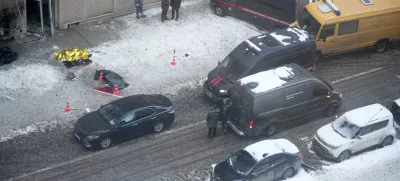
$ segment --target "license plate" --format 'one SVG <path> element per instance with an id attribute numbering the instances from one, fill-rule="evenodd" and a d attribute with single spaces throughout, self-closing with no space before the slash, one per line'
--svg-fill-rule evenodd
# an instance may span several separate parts
<path id="1" fill-rule="evenodd" d="M 210 91 L 206 89 L 205 91 L 208 97 L 212 98 L 212 95 Z"/>
<path id="2" fill-rule="evenodd" d="M 75 133 L 74 132 L 75 137 L 79 140 L 80 140 L 80 137 Z"/>

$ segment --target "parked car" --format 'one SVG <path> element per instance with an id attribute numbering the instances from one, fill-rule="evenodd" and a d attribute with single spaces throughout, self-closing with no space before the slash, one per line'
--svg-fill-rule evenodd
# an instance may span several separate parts
<path id="1" fill-rule="evenodd" d="M 120 141 L 145 134 L 151 132 L 157 133 L 162 131 L 172 123 L 175 117 L 172 103 L 166 96 L 155 94 L 150 95 L 140 94 L 122 98 L 101 106 L 98 110 L 85 115 L 76 122 L 74 126 L 74 135 L 85 147 L 89 148 L 94 147 L 107 148 L 115 141 Z"/>
<path id="2" fill-rule="evenodd" d="M 225 160 L 217 164 L 212 165 L 213 168 L 212 173 L 212 180 L 217 181 L 270 181 L 280 179 L 285 179 L 293 177 L 301 166 L 301 155 L 298 148 L 291 142 L 285 139 L 277 139 L 273 140 L 265 140 L 252 144 L 237 152 Z"/>
<path id="3" fill-rule="evenodd" d="M 206 96 L 214 102 L 217 103 L 221 103 L 223 99 L 228 98 L 230 94 L 229 91 L 233 86 L 234 82 L 243 77 L 291 63 L 296 63 L 310 70 L 315 70 L 315 41 L 311 40 L 305 31 L 295 28 L 286 28 L 251 38 L 241 43 L 215 68 L 209 73 L 203 86 Z"/>
<path id="4" fill-rule="evenodd" d="M 283 1 L 271 0 L 210 0 L 210 4 L 214 11 L 217 16 L 222 16 L 229 15 L 245 21 L 247 21 L 265 29 L 282 28 L 288 27 L 290 23 L 295 21 L 298 15 L 301 11 L 305 4 L 309 4 L 309 1 L 297 0 L 287 0 Z"/>
<path id="5" fill-rule="evenodd" d="M 377 52 L 383 52 L 388 48 L 391 42 L 400 40 L 400 22 L 398 17 L 400 17 L 400 1 L 396 0 L 387 0 L 383 1 L 373 0 L 324 0 L 306 5 L 297 21 L 290 26 L 294 27 L 298 27 L 307 31 L 310 35 L 315 37 L 317 46 L 317 55 L 319 56 L 346 52 L 368 47 L 374 47 Z"/>
<path id="6" fill-rule="evenodd" d="M 373 104 L 346 112 L 341 116 L 331 123 L 320 128 L 314 136 L 312 147 L 316 152 L 318 154 L 327 158 L 332 158 L 339 162 L 349 159 L 352 154 L 374 146 L 379 145 L 383 147 L 392 144 L 396 135 L 396 132 L 394 128 L 393 116 L 389 110 L 380 104 Z"/>
<path id="7" fill-rule="evenodd" d="M 275 134 L 279 128 L 283 127 L 283 125 L 294 124 L 303 116 L 310 113 L 323 113 L 327 116 L 331 116 L 340 108 L 342 95 L 334 90 L 334 88 L 326 81 L 296 64 L 288 64 L 280 67 L 245 77 L 237 81 L 232 91 L 230 102 L 232 103 L 225 116 L 228 118 L 227 124 L 239 135 L 257 136 L 262 135 L 271 136 Z"/>

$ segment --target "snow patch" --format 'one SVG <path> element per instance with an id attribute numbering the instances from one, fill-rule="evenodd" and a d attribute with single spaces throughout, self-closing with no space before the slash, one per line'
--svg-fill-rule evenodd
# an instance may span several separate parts
<path id="1" fill-rule="evenodd" d="M 289 39 L 291 39 L 291 37 L 282 35 L 279 35 L 274 32 L 272 33 L 270 33 L 270 35 L 280 42 L 285 46 L 292 44 L 284 41 L 284 40 Z"/>
<path id="2" fill-rule="evenodd" d="M 266 154 L 266 157 L 280 153 L 281 153 L 285 152 L 294 154 L 299 153 L 299 149 L 292 143 L 289 141 L 285 139 L 277 139 L 273 140 L 266 140 L 258 142 L 248 146 L 243 149 L 246 151 L 251 155 L 258 161 L 262 160 L 265 157 L 262 155 Z"/>
<path id="3" fill-rule="evenodd" d="M 62 79 L 62 74 L 54 67 L 49 65 L 31 64 L 33 65 L 21 66 L 14 68 L 16 69 L 4 70 L 0 70 L 0 85 L 3 85 L 0 89 L 0 93 L 6 94 L 10 91 L 14 91 L 25 90 L 29 92 L 33 96 L 37 95 L 41 95 L 46 92 L 54 88 Z"/>
<path id="4" fill-rule="evenodd" d="M 289 28 L 286 30 L 294 33 L 298 36 L 300 41 L 305 41 L 308 37 L 307 33 L 303 30 L 297 29 L 294 30 L 294 28 Z"/>
<path id="5" fill-rule="evenodd" d="M 59 122 L 57 121 L 41 122 L 29 125 L 23 128 L 15 129 L 13 129 L 6 134 L 4 134 L 8 136 L 2 137 L 0 137 L 0 142 L 4 142 L 14 138 L 18 136 L 27 135 L 31 133 L 38 132 L 46 132 L 47 130 L 51 130 L 59 126 L 66 127 L 72 127 L 73 125 L 73 120 L 75 119 L 72 119 L 68 121 L 61 121 Z"/>
<path id="6" fill-rule="evenodd" d="M 398 172 L 398 166 L 400 162 L 400 155 L 398 154 L 400 151 L 400 142 L 396 142 L 392 145 L 379 149 L 371 151 L 366 152 L 360 155 L 356 155 L 345 161 L 341 163 L 334 164 L 327 166 L 323 166 L 323 170 L 319 171 L 313 172 L 308 173 L 301 169 L 293 178 L 287 180 L 290 181 L 345 181 L 351 180 L 354 181 L 369 181 L 386 180 L 384 181 L 399 180 L 400 178 L 400 172 Z"/>
<path id="7" fill-rule="evenodd" d="M 249 83 L 254 83 L 252 82 L 259 83 L 257 87 L 251 89 L 252 92 L 257 93 L 255 94 L 260 93 L 268 91 L 281 86 L 287 82 L 283 80 L 282 80 L 280 76 L 286 77 L 289 73 L 282 71 L 287 69 L 280 69 L 281 67 L 277 68 L 279 69 L 274 69 L 257 73 L 243 78 L 237 81 L 240 81 L 241 85 L 245 85 Z M 275 74 L 275 70 L 277 71 Z"/>
<path id="8" fill-rule="evenodd" d="M 281 78 L 287 79 L 293 76 L 294 75 L 293 70 L 294 69 L 284 66 L 283 67 L 279 67 L 274 70 L 274 74 L 275 74 Z"/>

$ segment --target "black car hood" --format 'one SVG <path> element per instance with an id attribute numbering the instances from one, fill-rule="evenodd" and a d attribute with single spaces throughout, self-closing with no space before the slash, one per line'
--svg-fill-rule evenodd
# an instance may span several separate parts
<path id="1" fill-rule="evenodd" d="M 214 176 L 220 178 L 216 180 L 225 181 L 230 181 L 237 180 L 242 178 L 242 176 L 237 173 L 229 166 L 227 160 L 216 165 L 214 171 Z"/>
<path id="2" fill-rule="evenodd" d="M 108 123 L 101 117 L 99 115 L 97 112 L 92 112 L 86 115 L 85 115 L 79 119 L 75 125 L 75 130 L 80 132 L 86 135 L 93 134 L 98 134 L 104 132 L 106 132 L 112 128 L 112 126 Z"/>
<path id="3" fill-rule="evenodd" d="M 218 68 L 214 68 L 208 75 L 208 85 L 215 93 L 219 93 L 219 90 L 230 90 L 233 86 L 233 85 L 232 81 L 224 78 L 218 70 Z"/>

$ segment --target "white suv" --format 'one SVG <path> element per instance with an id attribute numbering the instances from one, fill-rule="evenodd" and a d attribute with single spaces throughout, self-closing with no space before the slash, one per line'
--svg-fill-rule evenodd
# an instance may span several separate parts
<path id="1" fill-rule="evenodd" d="M 394 128 L 393 117 L 392 113 L 386 108 L 380 104 L 373 104 L 367 106 L 355 109 L 345 113 L 333 122 L 320 128 L 314 136 L 312 147 L 316 152 L 324 157 L 332 158 L 339 162 L 343 161 L 350 158 L 351 154 L 379 144 L 383 147 L 392 144 L 396 135 L 396 132 Z"/>

